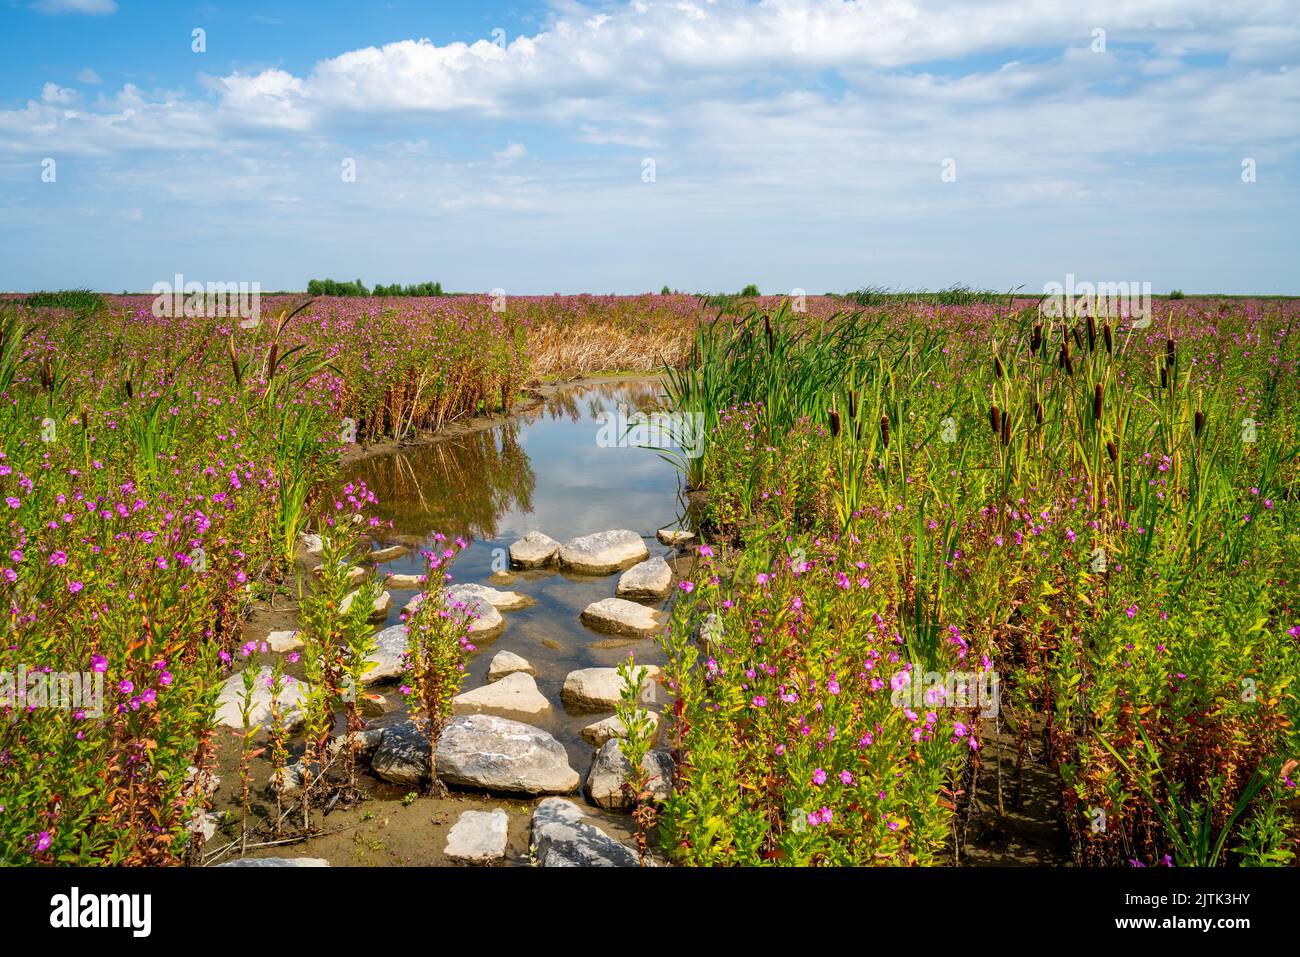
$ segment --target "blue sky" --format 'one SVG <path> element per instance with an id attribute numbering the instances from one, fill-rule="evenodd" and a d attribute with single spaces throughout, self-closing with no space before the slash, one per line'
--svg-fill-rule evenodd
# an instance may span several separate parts
<path id="1" fill-rule="evenodd" d="M 1300 4 L 1279 0 L 1231 6 L 1208 0 L 857 0 L 639 0 L 635 2 L 131 2 L 127 0 L 0 0 L 0 290 L 70 287 L 145 290 L 179 272 L 192 280 L 260 282 L 263 289 L 303 288 L 308 277 L 363 278 L 367 283 L 437 279 L 450 289 L 527 293 L 733 290 L 751 281 L 768 291 L 968 285 L 1039 292 L 1048 281 L 1150 281 L 1155 290 L 1300 293 L 1295 251 L 1300 234 Z"/>

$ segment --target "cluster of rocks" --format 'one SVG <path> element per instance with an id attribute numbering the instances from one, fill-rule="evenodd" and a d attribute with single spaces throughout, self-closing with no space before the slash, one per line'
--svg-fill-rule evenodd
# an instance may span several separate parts
<path id="1" fill-rule="evenodd" d="M 433 745 L 421 728 L 411 721 L 386 728 L 373 753 L 370 766 L 381 779 L 415 788 L 436 775 L 444 784 L 495 794 L 527 798 L 546 797 L 534 810 L 531 834 L 538 862 L 544 866 L 636 865 L 637 854 L 607 834 L 575 801 L 558 799 L 582 791 L 593 805 L 608 810 L 624 810 L 632 803 L 623 786 L 632 771 L 619 745 L 626 731 L 616 714 L 605 717 L 583 728 L 582 737 L 596 748 L 588 773 L 580 776 L 563 745 L 548 731 L 506 714 L 548 710 L 551 706 L 537 690 L 531 664 L 516 654 L 502 651 L 492 659 L 489 684 L 456 697 L 454 716 Z M 447 835 L 446 858 L 461 864 L 490 864 L 505 859 L 508 842 L 508 815 L 501 809 L 464 812 Z M 561 695 L 569 711 L 612 711 L 621 699 L 622 679 L 615 668 L 586 668 L 570 672 Z M 651 750 L 643 762 L 650 799 L 659 802 L 670 796 L 674 765 L 666 750 Z M 651 698 L 660 669 L 647 667 L 641 696 Z M 657 736 L 660 717 L 648 708 L 639 713 Z"/>
<path id="2" fill-rule="evenodd" d="M 532 813 L 531 842 L 536 862 L 543 866 L 637 866 L 637 853 L 602 829 L 597 818 L 568 796 L 583 793 L 591 804 L 606 810 L 626 809 L 631 801 L 624 787 L 632 771 L 620 744 L 628 731 L 615 712 L 622 699 L 623 679 L 614 667 L 573 669 L 566 677 L 559 695 L 568 713 L 605 713 L 580 731 L 594 752 L 586 775 L 575 769 L 564 746 L 549 732 L 529 722 L 550 718 L 555 708 L 538 687 L 532 663 L 512 651 L 500 651 L 490 660 L 486 684 L 455 696 L 452 718 L 434 743 L 416 721 L 368 728 L 351 741 L 337 740 L 334 748 L 352 747 L 382 780 L 415 788 L 435 777 L 447 785 L 518 798 L 541 798 Z M 593 631 L 620 637 L 646 637 L 660 630 L 666 614 L 643 603 L 659 601 L 671 591 L 674 571 L 663 557 L 652 557 L 640 534 L 620 529 L 578 537 L 563 544 L 535 531 L 509 546 L 510 565 L 518 570 L 551 567 L 582 576 L 620 573 L 615 596 L 592 603 L 581 614 L 581 621 Z M 446 835 L 445 858 L 460 864 L 492 864 L 505 860 L 509 843 L 509 814 L 502 808 L 463 811 Z M 501 612 L 522 608 L 532 600 L 520 593 L 476 584 L 458 584 L 445 590 L 447 601 L 474 614 L 471 633 L 482 636 L 504 627 Z M 381 629 L 364 682 L 369 685 L 400 678 L 407 642 L 404 624 Z M 660 803 L 670 795 L 674 768 L 667 750 L 650 750 L 642 763 L 650 799 Z M 224 685 L 218 699 L 217 720 L 231 727 L 243 728 L 243 675 L 235 674 Z M 638 719 L 648 723 L 652 742 L 657 738 L 661 718 L 654 709 L 660 668 L 643 665 L 646 674 L 638 695 Z M 287 729 L 302 723 L 303 683 L 291 681 L 280 695 L 280 717 Z M 266 728 L 271 721 L 269 667 L 256 676 L 250 720 Z M 231 863 L 240 866 L 320 866 L 327 862 L 306 858 L 261 858 Z M 303 644 L 294 631 L 280 631 L 268 636 L 268 645 L 277 652 L 291 651 Z M 683 547 L 694 537 L 682 529 L 660 529 L 656 539 L 665 546 Z M 423 588 L 424 576 L 389 574 L 384 581 L 387 588 Z M 368 561 L 376 564 L 402 555 L 405 546 L 371 551 Z M 281 784 L 291 790 L 302 780 L 304 768 L 286 767 Z M 383 591 L 372 613 L 382 621 L 392 604 L 391 592 Z M 349 568 L 349 580 L 357 584 L 369 573 L 363 566 Z M 303 550 L 319 552 L 319 543 L 304 537 Z M 419 606 L 419 593 L 403 609 L 409 614 Z"/>

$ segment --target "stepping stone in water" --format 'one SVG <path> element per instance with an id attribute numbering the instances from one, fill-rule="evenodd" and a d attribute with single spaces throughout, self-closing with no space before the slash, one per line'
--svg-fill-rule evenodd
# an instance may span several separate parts
<path id="1" fill-rule="evenodd" d="M 616 715 L 612 715 L 584 727 L 581 733 L 582 738 L 598 748 L 611 739 L 622 738 L 626 735 L 626 730 L 620 718 Z M 659 715 L 650 711 L 642 711 L 641 714 L 649 720 L 652 726 L 651 737 L 652 742 L 657 739 L 659 724 Z"/>
<path id="2" fill-rule="evenodd" d="M 392 595 L 387 591 L 382 591 L 376 599 L 371 613 L 368 617 L 370 621 L 381 621 L 386 618 L 392 603 Z M 339 609 L 340 613 L 346 613 L 359 591 L 354 591 L 346 596 L 340 604 Z"/>
<path id="3" fill-rule="evenodd" d="M 571 671 L 566 678 L 561 694 L 563 702 L 574 710 L 613 711 L 621 700 L 623 680 L 614 667 L 596 667 Z M 646 669 L 646 677 L 639 692 L 642 703 L 656 694 L 658 686 L 655 679 L 660 673 L 658 666 L 638 666 Z"/>
<path id="4" fill-rule="evenodd" d="M 378 648 L 367 660 L 375 663 L 375 667 L 366 672 L 361 679 L 367 685 L 394 679 L 400 676 L 403 670 L 403 657 L 407 649 L 407 637 L 404 625 L 399 624 L 383 629 L 376 637 Z"/>
<path id="5" fill-rule="evenodd" d="M 389 573 L 384 580 L 384 585 L 390 588 L 399 590 L 422 589 L 426 579 L 423 575 L 399 573 Z"/>
<path id="6" fill-rule="evenodd" d="M 238 672 L 226 680 L 219 693 L 214 719 L 216 723 L 242 731 L 244 727 L 242 712 L 242 705 L 244 693 L 243 672 Z M 281 724 L 287 730 L 293 730 L 305 720 L 300 706 L 306 691 L 305 683 L 291 676 L 285 676 L 280 698 Z M 249 717 L 249 725 L 267 730 L 271 723 L 271 690 L 268 684 L 273 670 L 267 665 L 259 669 L 252 694 L 252 706 Z"/>
<path id="7" fill-rule="evenodd" d="M 429 742 L 419 728 L 413 722 L 409 722 L 388 726 L 371 762 L 372 770 L 383 780 L 402 785 L 417 786 L 431 777 L 431 750 Z"/>
<path id="8" fill-rule="evenodd" d="M 519 722 L 495 716 L 481 714 L 454 717 L 439 739 L 436 755 L 437 776 L 445 783 L 462 786 L 476 787 L 495 792 L 533 795 L 570 793 L 576 791 L 581 777 L 569 764 L 567 752 L 555 738 L 544 730 Z"/>
<path id="9" fill-rule="evenodd" d="M 631 766 L 621 751 L 619 738 L 608 740 L 595 755 L 587 778 L 586 791 L 592 802 L 598 806 L 608 810 L 621 809 L 631 807 L 632 801 L 623 791 L 622 786 L 630 774 Z M 642 769 L 646 772 L 652 801 L 659 803 L 671 796 L 671 784 L 674 764 L 670 755 L 665 751 L 649 751 L 642 760 Z"/>
<path id="10" fill-rule="evenodd" d="M 532 531 L 509 547 L 510 566 L 517 568 L 532 568 L 545 566 L 553 560 L 560 547 L 559 543 L 539 531 Z"/>
<path id="11" fill-rule="evenodd" d="M 448 833 L 444 853 L 450 860 L 471 864 L 485 864 L 497 862 L 504 858 L 508 840 L 508 816 L 505 810 L 497 809 L 490 811 L 464 811 Z"/>
<path id="12" fill-rule="evenodd" d="M 497 653 L 490 662 L 487 678 L 488 682 L 494 682 L 511 674 L 519 672 L 535 675 L 535 671 L 532 665 L 524 658 L 512 652 L 503 650 Z"/>
<path id="13" fill-rule="evenodd" d="M 492 605 L 481 598 L 472 597 L 459 603 L 465 605 L 465 609 L 472 617 L 468 628 L 469 634 L 476 635 L 493 632 L 503 627 L 505 623 L 499 611 Z M 423 599 L 423 593 L 415 595 L 402 610 L 408 617 L 415 612 Z M 449 604 L 457 601 L 447 592 L 444 597 Z"/>
<path id="14" fill-rule="evenodd" d="M 367 559 L 370 562 L 378 564 L 388 562 L 407 554 L 408 548 L 402 545 L 394 545 L 378 549 L 370 552 Z"/>
<path id="15" fill-rule="evenodd" d="M 356 749 L 356 762 L 362 762 L 371 757 L 380 747 L 387 732 L 387 728 L 365 728 L 364 731 L 356 731 L 329 742 L 329 761 L 347 761 L 341 756 L 347 748 L 348 739 L 352 741 L 352 748 Z M 303 777 L 308 767 L 304 757 L 286 766 L 272 777 L 279 779 L 279 792 L 284 796 L 298 793 L 303 786 Z"/>
<path id="16" fill-rule="evenodd" d="M 361 696 L 361 712 L 364 717 L 379 717 L 398 709 L 398 704 L 389 700 L 385 695 L 373 692 L 363 692 Z"/>
<path id="17" fill-rule="evenodd" d="M 278 653 L 286 653 L 303 647 L 304 643 L 296 630 L 276 630 L 269 633 L 266 640 L 271 651 Z"/>
<path id="18" fill-rule="evenodd" d="M 572 539 L 560 548 L 558 556 L 561 567 L 574 572 L 599 575 L 621 570 L 649 558 L 649 551 L 640 535 L 630 530 L 620 529 L 597 533 Z"/>
<path id="19" fill-rule="evenodd" d="M 387 730 L 383 727 L 370 727 L 331 740 L 328 746 L 328 752 L 331 758 L 335 757 L 343 753 L 346 749 L 350 740 L 358 757 L 365 758 L 371 757 L 381 746 Z"/>
<path id="20" fill-rule="evenodd" d="M 547 798 L 539 803 L 534 812 L 532 823 L 532 838 L 539 864 L 544 867 L 635 867 L 640 863 L 637 854 L 596 827 L 574 801 L 561 798 Z"/>
<path id="21" fill-rule="evenodd" d="M 694 533 L 684 529 L 678 528 L 664 528 L 657 531 L 657 540 L 662 544 L 669 546 L 679 546 L 688 544 L 694 541 L 695 537 Z"/>
<path id="22" fill-rule="evenodd" d="M 664 613 L 638 603 L 621 598 L 607 598 L 589 605 L 580 615 L 582 622 L 594 630 L 607 634 L 637 637 L 648 636 L 658 631 L 664 620 Z"/>
<path id="23" fill-rule="evenodd" d="M 515 610 L 529 605 L 532 601 L 529 597 L 517 592 L 500 590 L 479 584 L 468 583 L 449 586 L 447 593 L 453 600 L 467 604 L 475 600 L 481 600 L 500 610 Z"/>
<path id="24" fill-rule="evenodd" d="M 359 584 L 368 576 L 368 572 L 365 568 L 353 565 L 347 569 L 347 580 L 348 584 L 354 586 Z M 322 578 L 326 567 L 322 564 L 317 564 L 313 570 L 313 575 L 317 578 Z"/>
<path id="25" fill-rule="evenodd" d="M 521 672 L 516 672 L 497 681 L 457 696 L 453 699 L 454 711 L 458 714 L 491 714 L 506 717 L 525 717 L 532 718 L 551 713 L 552 703 L 538 690 L 534 676 Z"/>
<path id="26" fill-rule="evenodd" d="M 664 559 L 656 556 L 633 566 L 623 573 L 616 586 L 616 595 L 621 598 L 632 599 L 655 599 L 664 597 L 670 591 L 673 574 L 672 569 Z"/>

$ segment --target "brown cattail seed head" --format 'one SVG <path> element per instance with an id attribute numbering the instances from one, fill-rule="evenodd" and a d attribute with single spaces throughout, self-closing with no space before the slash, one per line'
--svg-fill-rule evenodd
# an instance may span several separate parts
<path id="1" fill-rule="evenodd" d="M 1103 404 L 1103 385 L 1097 384 L 1095 388 L 1093 407 L 1094 420 L 1100 420 L 1102 416 Z"/>
<path id="2" fill-rule="evenodd" d="M 1160 369 L 1161 389 L 1168 387 L 1168 371 L 1166 367 L 1162 366 Z"/>
<path id="3" fill-rule="evenodd" d="M 1077 348 L 1082 349 L 1084 348 L 1084 341 L 1082 336 L 1078 327 L 1077 326 L 1072 329 L 1073 336 Z"/>
<path id="4" fill-rule="evenodd" d="M 1090 315 L 1087 318 L 1087 325 L 1088 347 L 1090 352 L 1095 351 L 1097 332 L 1096 322 L 1094 317 Z"/>
<path id="5" fill-rule="evenodd" d="M 1202 434 L 1205 424 L 1205 416 L 1203 411 L 1199 410 L 1195 413 L 1194 420 L 1194 434 L 1198 437 Z"/>
<path id="6" fill-rule="evenodd" d="M 880 422 L 880 428 L 883 446 L 883 447 L 887 449 L 889 444 L 889 421 L 887 416 L 882 415 Z"/>
<path id="7" fill-rule="evenodd" d="M 996 377 L 1000 380 L 1004 378 L 1005 374 L 1004 366 L 999 357 L 995 355 L 994 358 L 994 369 Z"/>
<path id="8" fill-rule="evenodd" d="M 1001 431 L 1001 414 L 998 405 L 994 404 L 990 406 L 989 419 L 992 431 L 995 436 L 999 435 Z"/>
<path id="9" fill-rule="evenodd" d="M 1005 414 L 1002 419 L 1001 439 L 1003 446 L 1010 445 L 1011 431 L 1010 414 Z"/>
<path id="10" fill-rule="evenodd" d="M 1106 352 L 1113 356 L 1114 346 L 1111 325 L 1107 323 L 1103 325 L 1103 336 Z"/>
<path id="11" fill-rule="evenodd" d="M 840 430 L 840 418 L 838 412 L 835 410 L 831 410 L 829 414 L 831 433 L 833 438 L 838 437 Z"/>
<path id="12" fill-rule="evenodd" d="M 1044 411 L 1041 402 L 1036 401 L 1034 406 L 1035 418 L 1038 425 L 1042 425 L 1044 421 Z"/>
<path id="13" fill-rule="evenodd" d="M 1106 444 L 1107 453 L 1112 463 L 1117 462 L 1117 449 L 1113 441 L 1108 440 Z"/>
<path id="14" fill-rule="evenodd" d="M 1033 328 L 1030 343 L 1030 349 L 1031 355 L 1037 353 L 1042 344 L 1043 339 L 1042 332 L 1042 324 L 1036 324 Z"/>
<path id="15" fill-rule="evenodd" d="M 1174 339 L 1168 338 L 1166 341 L 1166 365 L 1172 368 L 1175 364 L 1176 356 Z"/>

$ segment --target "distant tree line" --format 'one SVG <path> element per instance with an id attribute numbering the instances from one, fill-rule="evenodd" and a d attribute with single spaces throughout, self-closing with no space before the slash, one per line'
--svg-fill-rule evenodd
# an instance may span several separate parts
<path id="1" fill-rule="evenodd" d="M 444 292 L 440 282 L 428 282 L 404 285 L 396 283 L 390 285 L 376 284 L 372 290 L 368 289 L 360 279 L 350 282 L 327 279 L 311 279 L 307 285 L 307 294 L 315 296 L 372 297 L 422 297 L 443 296 Z"/>

